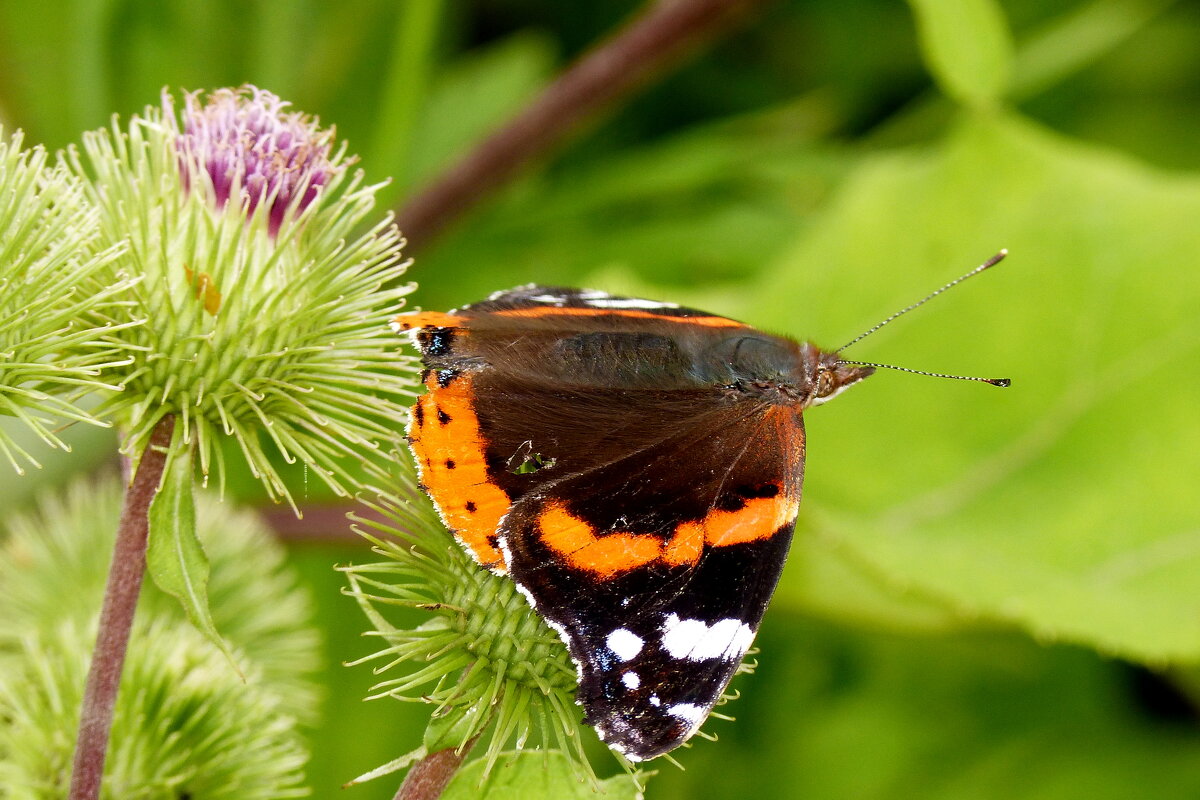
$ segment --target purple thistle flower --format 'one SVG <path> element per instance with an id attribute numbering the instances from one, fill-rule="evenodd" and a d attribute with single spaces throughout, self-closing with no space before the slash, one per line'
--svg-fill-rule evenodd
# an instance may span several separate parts
<path id="1" fill-rule="evenodd" d="M 332 175 L 345 169 L 338 156 L 331 157 L 334 130 L 320 130 L 318 119 L 298 112 L 285 112 L 289 104 L 270 92 L 248 85 L 235 89 L 221 89 L 210 93 L 202 104 L 198 92 L 186 93 L 182 129 L 176 136 L 184 182 L 189 191 L 206 174 L 216 206 L 223 210 L 232 197 L 249 219 L 264 205 L 267 210 L 270 235 L 275 236 L 286 217 L 300 215 L 313 201 Z M 164 92 L 163 103 L 167 119 L 178 126 L 169 94 Z"/>

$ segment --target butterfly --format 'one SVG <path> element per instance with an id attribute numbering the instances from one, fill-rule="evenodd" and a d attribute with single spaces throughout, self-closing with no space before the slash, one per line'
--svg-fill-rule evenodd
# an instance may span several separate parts
<path id="1" fill-rule="evenodd" d="M 577 700 L 602 741 L 632 762 L 654 758 L 679 746 L 696 732 L 721 696 L 751 645 L 786 560 L 800 502 L 805 460 L 804 410 L 830 400 L 886 365 L 844 360 L 837 352 L 763 332 L 733 319 L 667 303 L 595 291 L 526 285 L 450 312 L 411 312 L 395 317 L 392 328 L 412 337 L 422 356 L 426 389 L 413 408 L 407 434 L 423 487 L 460 543 L 481 566 L 511 578 L 544 620 L 560 635 L 578 669 Z M 925 299 L 1000 261 L 1002 254 Z M 1006 386 L 1006 380 L 969 378 Z"/>

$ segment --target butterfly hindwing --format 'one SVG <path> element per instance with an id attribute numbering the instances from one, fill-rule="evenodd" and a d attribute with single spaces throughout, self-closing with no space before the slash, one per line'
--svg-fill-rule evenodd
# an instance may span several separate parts
<path id="1" fill-rule="evenodd" d="M 804 431 L 798 414 L 772 409 L 738 409 L 692 421 L 693 427 L 597 469 L 567 476 L 517 501 L 501 526 L 500 541 L 511 575 L 547 621 L 561 633 L 580 671 L 579 701 L 604 741 L 633 760 L 652 758 L 677 746 L 694 732 L 718 700 L 751 643 L 784 563 L 798 507 Z"/>

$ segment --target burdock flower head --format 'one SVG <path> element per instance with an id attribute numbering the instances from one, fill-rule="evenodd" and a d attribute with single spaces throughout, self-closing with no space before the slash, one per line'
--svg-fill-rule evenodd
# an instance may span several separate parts
<path id="1" fill-rule="evenodd" d="M 20 132 L 10 138 L 0 131 L 0 418 L 13 417 L 49 446 L 64 446 L 55 429 L 66 421 L 100 422 L 73 403 L 73 395 L 97 388 L 112 388 L 102 379 L 104 367 L 130 361 L 114 337 L 119 326 L 110 319 L 130 281 L 121 279 L 105 281 L 103 275 L 117 253 L 99 242 L 96 211 L 87 204 L 81 183 L 60 166 L 49 166 L 44 148 L 23 149 Z M 5 428 L 0 427 L 0 460 L 7 460 L 19 474 L 23 463 L 39 463 Z"/>
<path id="2" fill-rule="evenodd" d="M 213 204 L 222 209 L 232 200 L 252 216 L 264 205 L 270 233 L 276 235 L 287 213 L 301 213 L 314 201 L 331 176 L 345 170 L 341 158 L 331 163 L 334 130 L 322 130 L 306 115 L 285 112 L 288 104 L 269 92 L 248 86 L 240 91 L 222 90 L 213 93 L 203 105 L 195 93 L 186 95 L 182 134 L 177 141 L 184 181 L 190 189 L 194 174 L 207 172 L 207 180 L 199 180 L 202 190 L 211 189 Z M 174 121 L 171 96 L 164 94 L 164 112 Z"/>
<path id="3" fill-rule="evenodd" d="M 129 335 L 137 358 L 117 373 L 126 390 L 101 407 L 123 426 L 125 451 L 137 458 L 162 420 L 175 416 L 175 441 L 195 450 L 203 473 L 222 469 L 221 437 L 231 437 L 272 496 L 291 497 L 275 463 L 301 461 L 340 493 L 350 493 L 355 470 L 393 447 L 411 382 L 412 366 L 399 357 L 386 323 L 412 287 L 397 283 L 404 270 L 400 235 L 387 217 L 362 234 L 356 231 L 373 210 L 376 186 L 363 185 L 361 172 L 349 172 L 345 146 L 334 147 L 333 134 L 268 92 L 252 87 L 186 95 L 180 115 L 170 94 L 122 126 L 85 135 L 82 154 L 70 154 L 76 171 L 90 179 L 105 238 L 129 248 L 113 268 L 139 278 L 129 311 L 145 322 Z"/>

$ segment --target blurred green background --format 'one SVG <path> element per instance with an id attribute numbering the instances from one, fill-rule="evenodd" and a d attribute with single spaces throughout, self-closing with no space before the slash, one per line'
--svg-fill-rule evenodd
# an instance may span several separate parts
<path id="1" fill-rule="evenodd" d="M 1200 4 L 1159 0 L 814 0 L 777 3 L 619 108 L 414 254 L 415 303 L 444 309 L 523 282 L 584 285 L 687 303 L 832 347 L 1006 246 L 1012 254 L 1001 267 L 856 346 L 849 356 L 930 370 L 1012 377 L 1011 390 L 885 373 L 808 416 L 809 470 L 797 541 L 779 593 L 760 632 L 758 674 L 737 679 L 736 723 L 709 723 L 719 742 L 699 741 L 649 783 L 649 798 L 1196 798 L 1200 789 L 1200 519 L 1200 145 Z M 541 0 L 281 2 L 76 0 L 50 4 L 11 0 L 0 4 L 0 121 L 53 148 L 157 100 L 161 87 L 199 89 L 253 82 L 336 125 L 372 179 L 394 179 L 382 197 L 396 208 L 526 102 L 581 51 L 621 23 L 638 3 Z M 311 588 L 326 636 L 324 717 L 310 731 L 313 796 L 332 797 L 342 782 L 417 746 L 426 712 L 390 701 L 359 702 L 373 680 L 368 668 L 340 665 L 373 649 L 360 635 L 366 624 L 331 566 L 372 557 L 332 535 L 290 545 L 293 561 Z M 75 430 L 75 452 L 49 456 L 44 471 L 0 481 L 1 507 L 22 508 L 35 493 L 111 461 L 111 438 Z M 346 790 L 346 798 L 390 798 L 392 779 Z M 233 500 L 262 503 L 253 482 L 231 482 Z"/>

